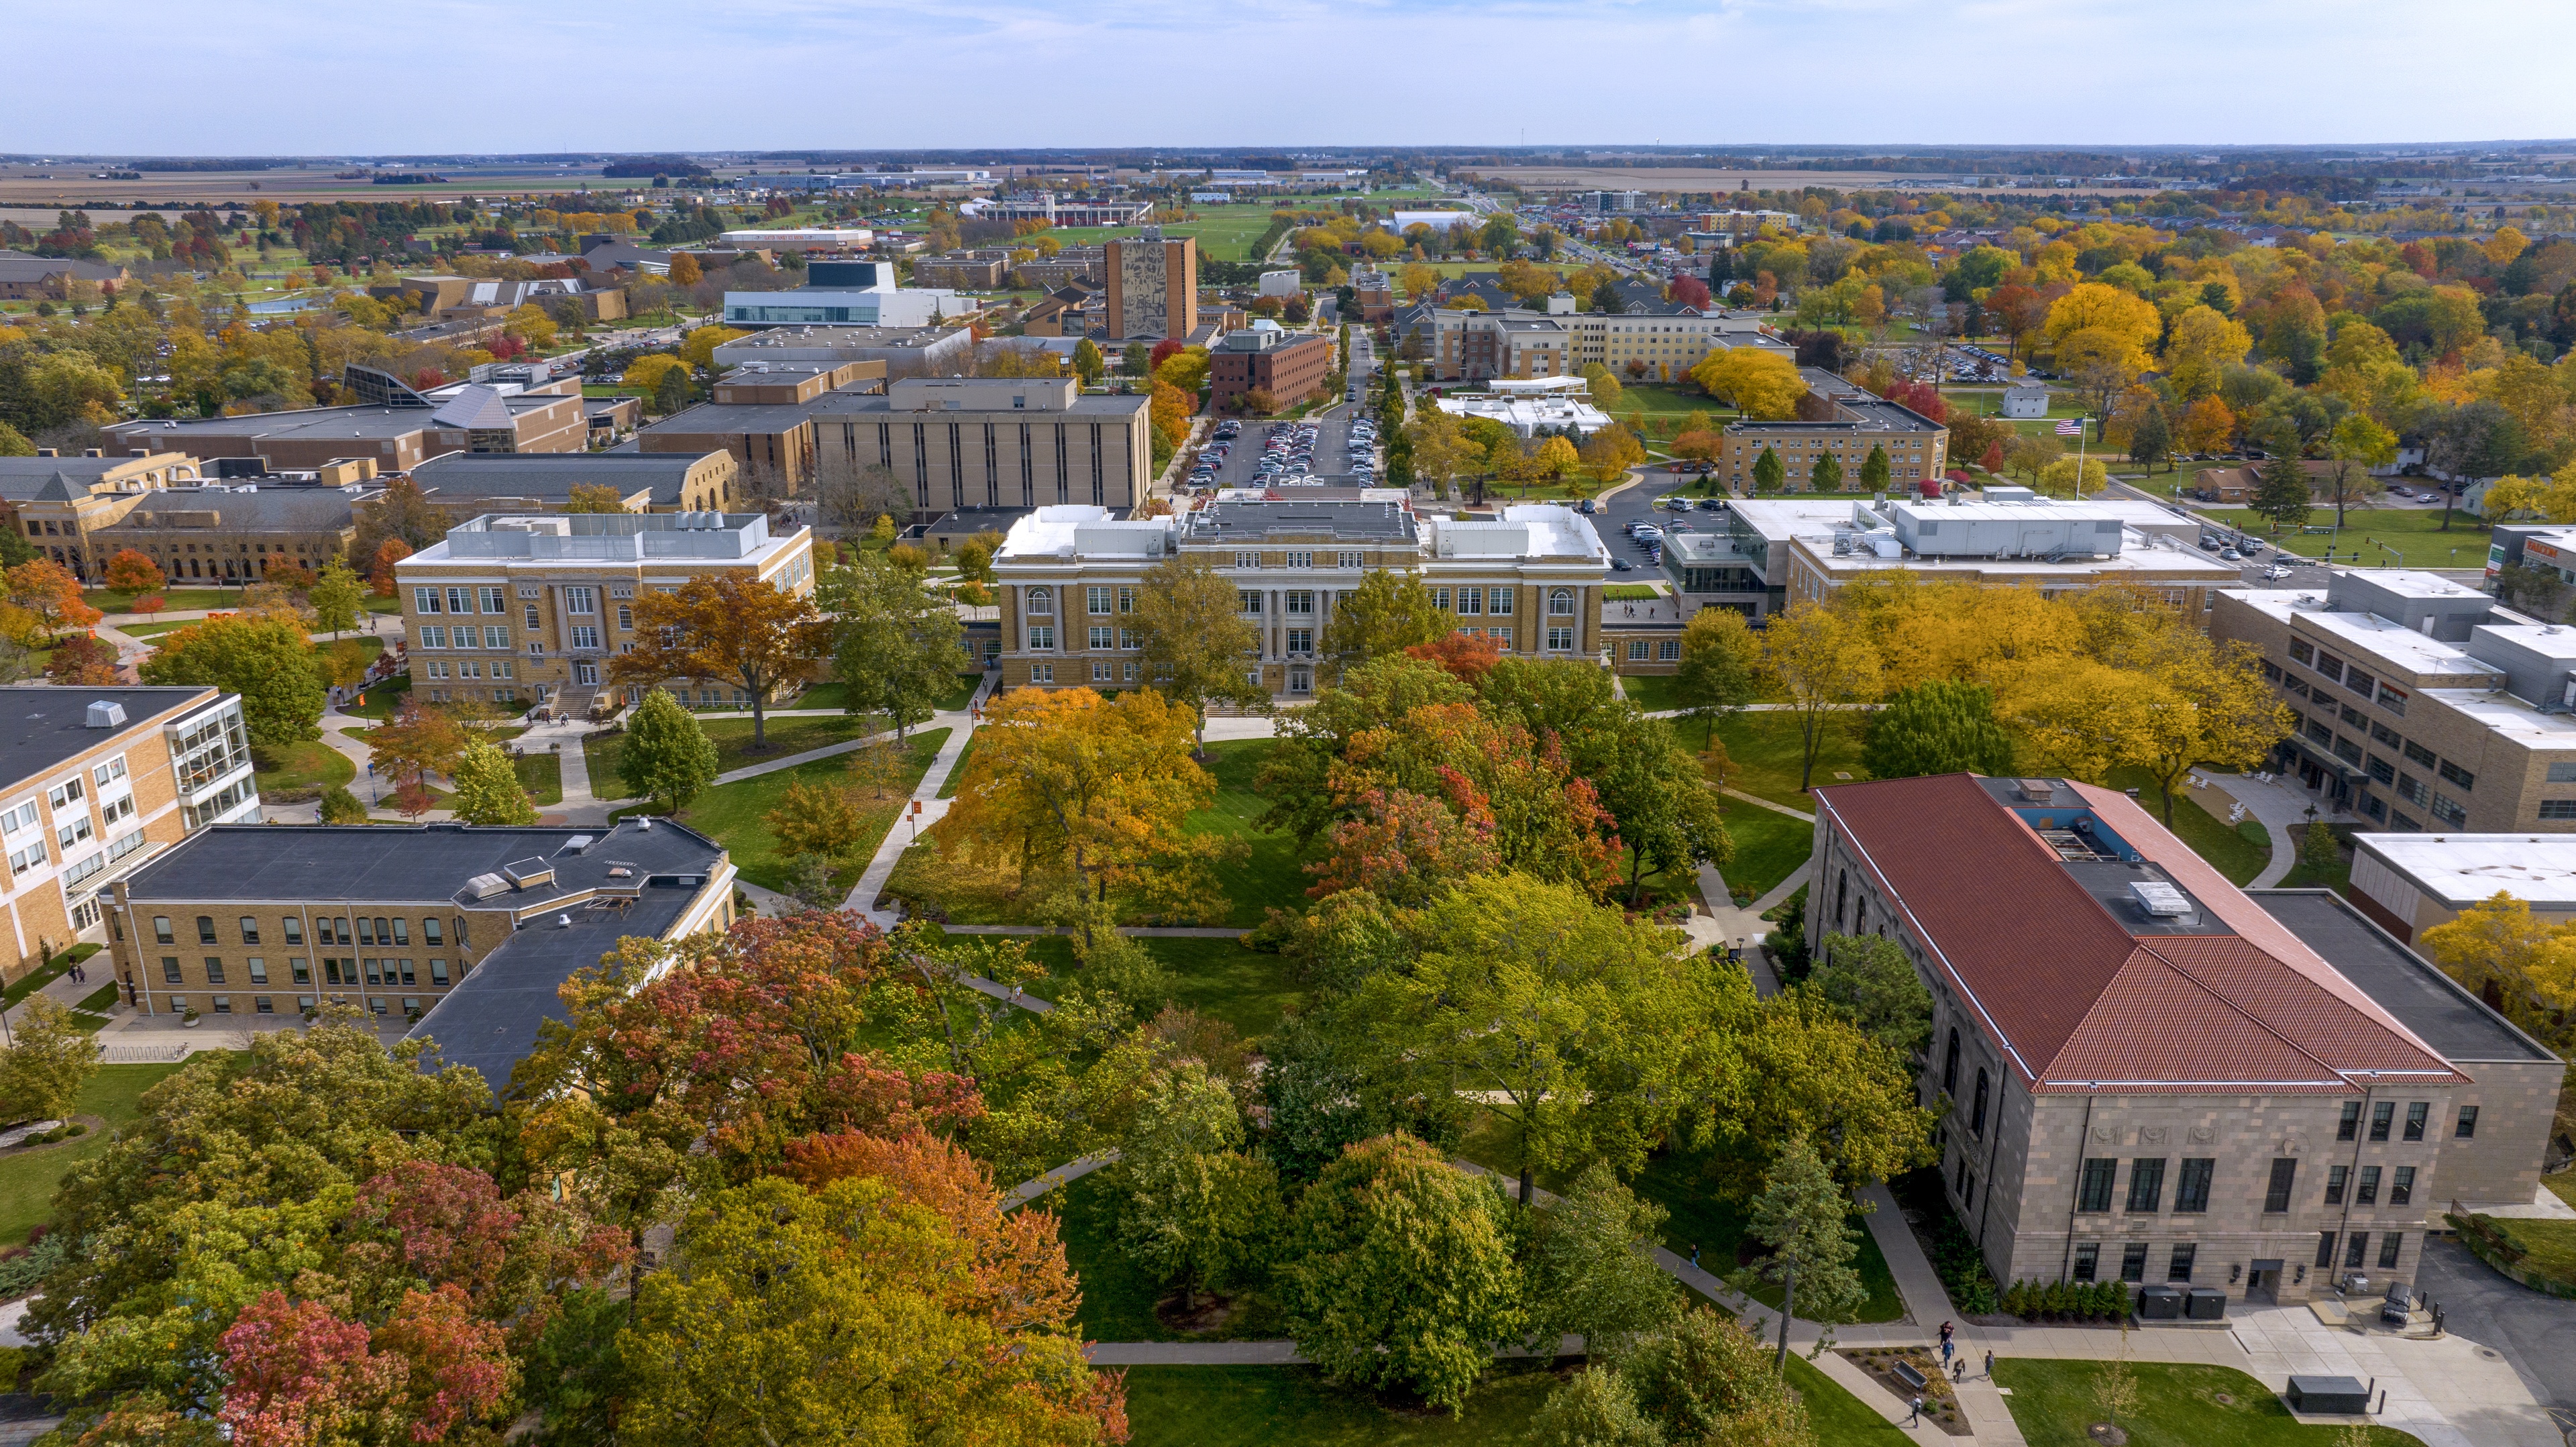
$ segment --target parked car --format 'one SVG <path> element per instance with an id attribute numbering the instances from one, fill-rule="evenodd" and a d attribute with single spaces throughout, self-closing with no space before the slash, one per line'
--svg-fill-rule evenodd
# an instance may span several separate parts
<path id="1" fill-rule="evenodd" d="M 1610 566 L 1614 571 L 1625 572 L 1634 570 L 1634 565 L 1624 558 L 1613 557 L 1610 562 Z"/>

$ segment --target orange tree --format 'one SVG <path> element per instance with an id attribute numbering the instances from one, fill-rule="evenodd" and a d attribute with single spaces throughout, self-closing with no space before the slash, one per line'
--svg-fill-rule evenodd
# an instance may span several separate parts
<path id="1" fill-rule="evenodd" d="M 62 565 L 42 558 L 6 570 L 8 601 L 31 612 L 49 632 L 88 628 L 100 621 L 104 614 L 84 601 L 78 579 Z"/>
<path id="2" fill-rule="evenodd" d="M 395 566 L 414 550 L 399 538 L 387 538 L 377 546 L 368 563 L 368 578 L 374 597 L 389 598 L 396 596 Z"/>
<path id="3" fill-rule="evenodd" d="M 104 572 L 105 581 L 110 589 L 129 594 L 139 594 L 158 587 L 163 579 L 161 569 L 150 557 L 134 549 L 120 549 L 109 561 Z"/>
<path id="4" fill-rule="evenodd" d="M 788 679 L 802 676 L 832 650 L 831 628 L 810 599 L 760 580 L 729 574 L 695 576 L 673 593 L 645 592 L 635 602 L 638 636 L 634 652 L 611 659 L 610 676 L 615 683 L 658 684 L 671 679 L 716 679 L 740 687 L 749 695 L 754 718 L 753 751 L 765 751 L 765 707 L 769 690 Z"/>

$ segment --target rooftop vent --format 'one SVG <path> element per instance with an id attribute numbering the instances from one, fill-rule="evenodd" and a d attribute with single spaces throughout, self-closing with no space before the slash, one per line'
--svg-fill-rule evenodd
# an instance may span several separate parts
<path id="1" fill-rule="evenodd" d="M 554 871 L 550 863 L 542 859 L 530 858 L 505 864 L 500 871 L 513 887 L 522 890 L 541 884 L 551 884 L 554 880 Z"/>
<path id="2" fill-rule="evenodd" d="M 2176 885 L 2160 879 L 2134 880 L 2130 885 L 2130 893 L 2142 912 L 2152 918 L 2173 920 L 2188 923 L 2195 917 L 2196 911 L 2191 899 Z"/>
<path id="3" fill-rule="evenodd" d="M 121 703 L 99 699 L 88 704 L 86 714 L 86 726 L 92 728 L 115 728 L 124 726 L 127 722 L 127 712 Z"/>
<path id="4" fill-rule="evenodd" d="M 571 916 L 567 913 L 559 913 L 556 917 L 555 924 L 558 929 L 569 929 L 572 923 Z"/>
<path id="5" fill-rule="evenodd" d="M 594 841 L 594 836 L 586 834 L 570 836 L 557 852 L 558 855 L 567 853 L 580 854 L 586 851 Z"/>
<path id="6" fill-rule="evenodd" d="M 511 885 L 500 874 L 487 872 L 473 877 L 466 883 L 465 892 L 477 900 L 488 898 L 508 891 Z"/>
<path id="7" fill-rule="evenodd" d="M 2055 781 L 2046 779 L 2026 778 L 2017 781 L 2017 793 L 2023 799 L 2044 802 L 2051 801 L 2056 791 Z"/>

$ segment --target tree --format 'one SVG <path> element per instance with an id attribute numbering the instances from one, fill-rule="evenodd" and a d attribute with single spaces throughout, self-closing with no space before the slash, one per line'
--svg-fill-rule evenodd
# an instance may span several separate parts
<path id="1" fill-rule="evenodd" d="M 1764 492 L 1780 491 L 1785 481 L 1785 467 L 1776 449 L 1766 444 L 1753 467 L 1753 479 L 1757 491 Z"/>
<path id="2" fill-rule="evenodd" d="M 2083 498 L 2102 491 L 2108 484 L 2107 467 L 2097 458 L 2087 456 L 2061 457 L 2041 469 L 2037 480 L 2040 490 L 2053 496 Z"/>
<path id="3" fill-rule="evenodd" d="M 1204 899 L 1214 888 L 1202 870 L 1212 846 L 1185 835 L 1182 821 L 1214 795 L 1214 780 L 1192 759 L 1192 716 L 1153 690 L 1127 691 L 1111 701 L 1086 688 L 1052 692 L 1016 689 L 993 700 L 949 812 L 926 832 L 947 858 L 1016 871 L 1023 883 L 1065 871 L 1076 903 L 1105 900 L 1111 887 L 1134 887 L 1180 899 Z"/>
<path id="4" fill-rule="evenodd" d="M 1594 711 L 1585 724 L 1567 731 L 1566 746 L 1577 771 L 1591 782 L 1629 852 L 1629 904 L 1637 905 L 1645 873 L 1678 874 L 1702 864 L 1724 865 L 1734 858 L 1734 843 L 1723 822 L 1720 805 L 1698 760 L 1681 744 L 1669 722 L 1648 716 L 1632 704 L 1611 704 Z M 1590 664 L 1573 665 L 1597 674 Z"/>
<path id="5" fill-rule="evenodd" d="M 1809 390 L 1794 361 L 1773 351 L 1748 347 L 1713 350 L 1692 369 L 1690 375 L 1712 396 L 1734 405 L 1748 418 L 1779 421 L 1795 415 L 1797 404 Z"/>
<path id="6" fill-rule="evenodd" d="M 1444 494 L 1457 473 L 1471 458 L 1480 457 L 1483 450 L 1464 433 L 1457 418 L 1435 406 L 1421 406 L 1401 434 L 1410 449 L 1413 467 L 1421 477 L 1435 483 Z"/>
<path id="7" fill-rule="evenodd" d="M 1766 673 L 1784 685 L 1802 734 L 1801 791 L 1811 786 L 1813 769 L 1827 729 L 1847 706 L 1874 700 L 1879 687 L 1880 654 L 1862 627 L 1835 610 L 1804 598 L 1774 617 L 1761 635 Z"/>
<path id="8" fill-rule="evenodd" d="M 1827 934 L 1822 957 L 1803 984 L 1843 1011 L 1862 1032 L 1901 1056 L 1911 1057 L 1926 1048 L 1932 1033 L 1932 1000 L 1901 946 L 1883 937 Z"/>
<path id="9" fill-rule="evenodd" d="M 1622 1358 L 1638 1338 L 1667 1325 L 1678 1315 L 1682 1294 L 1653 1257 L 1667 1213 L 1660 1205 L 1637 1198 L 1598 1161 L 1585 1170 L 1556 1203 L 1535 1215 L 1523 1264 L 1530 1321 L 1527 1337 L 1534 1350 L 1552 1354 L 1565 1334 L 1581 1335 L 1586 1353 L 1595 1360 Z"/>
<path id="10" fill-rule="evenodd" d="M 1948 425 L 1952 431 L 1947 454 L 1954 465 L 1973 465 L 1985 468 L 1989 453 L 1997 451 L 2017 434 L 2010 424 L 1998 419 L 1953 411 Z"/>
<path id="11" fill-rule="evenodd" d="M 1400 1132 L 1352 1146 L 1309 1189 L 1297 1207 L 1281 1273 L 1286 1324 L 1300 1351 L 1332 1381 L 1373 1388 L 1403 1385 L 1430 1404 L 1456 1412 L 1490 1359 L 1493 1344 L 1517 1334 L 1517 1281 L 1502 1229 L 1500 1200 L 1492 1191 L 1449 1165 L 1429 1145 Z"/>
<path id="12" fill-rule="evenodd" d="M 1713 742 L 1714 721 L 1752 701 L 1760 686 L 1764 664 L 1762 645 L 1743 612 L 1730 608 L 1705 607 L 1694 613 L 1682 632 L 1680 661 L 1675 678 L 1677 700 L 1704 724 L 1704 743 Z"/>
<path id="13" fill-rule="evenodd" d="M 45 666 L 46 677 L 57 684 L 103 686 L 118 683 L 118 649 L 93 635 L 81 634 L 59 640 Z"/>
<path id="14" fill-rule="evenodd" d="M 404 544 L 403 557 L 444 539 L 450 523 L 445 512 L 430 503 L 415 481 L 406 475 L 392 478 L 377 497 L 356 507 L 357 536 L 350 551 L 352 556 L 381 557 L 383 541 L 391 539 Z"/>
<path id="15" fill-rule="evenodd" d="M 2284 527 L 2297 528 L 2304 525 L 2311 511 L 2312 495 L 2308 475 L 2294 454 L 2276 453 L 2264 464 L 2249 504 L 2250 510 L 2270 523 L 2272 533 L 2276 538 Z"/>
<path id="16" fill-rule="evenodd" d="M 2328 438 L 2329 463 L 2324 477 L 2327 500 L 2336 508 L 2337 527 L 2343 526 L 2347 507 L 2363 506 L 2374 500 L 2382 489 L 2371 471 L 2395 462 L 2398 437 L 2364 413 L 2354 411 L 2337 423 Z"/>
<path id="17" fill-rule="evenodd" d="M 938 1173 L 852 1175 L 812 1189 L 769 1177 L 710 1195 L 683 1223 L 676 1245 L 684 1270 L 652 1273 L 641 1284 L 620 1354 L 634 1386 L 616 1434 L 643 1447 L 713 1443 L 749 1447 L 810 1440 L 819 1432 L 908 1441 L 944 1436 L 1068 1447 L 1125 1439 L 1126 1426 L 1119 1384 L 1086 1367 L 1072 1316 L 1075 1299 L 1050 1217 L 1041 1212 L 1002 1218 L 998 1198 L 964 1154 L 949 1148 Z"/>
<path id="18" fill-rule="evenodd" d="M 250 741 L 270 747 L 317 739 L 325 700 L 313 649 L 300 627 L 272 619 L 217 618 L 203 620 L 166 637 L 137 670 L 144 684 L 208 686 L 240 695 Z"/>
<path id="19" fill-rule="evenodd" d="M 1769 1253 L 1743 1274 L 1746 1280 L 1779 1284 L 1784 1295 L 1777 1361 L 1785 1371 L 1789 1324 L 1803 1304 L 1808 1319 L 1827 1326 L 1846 1320 L 1868 1296 L 1853 1262 L 1858 1253 L 1858 1237 L 1845 1220 L 1853 1205 L 1803 1133 L 1784 1142 L 1748 1212 L 1747 1234 L 1767 1247 Z"/>
<path id="20" fill-rule="evenodd" d="M 1816 1447 L 1817 1440 L 1799 1397 L 1768 1360 L 1756 1332 L 1735 1319 L 1702 1306 L 1686 1312 L 1669 1327 L 1644 1339 L 1621 1373 L 1634 1383 L 1638 1404 L 1660 1421 L 1675 1441 L 1791 1447 Z"/>
<path id="21" fill-rule="evenodd" d="M 2082 282 L 2048 305 L 2043 335 L 2062 351 L 2070 338 L 2085 332 L 2097 333 L 2106 349 L 2128 365 L 2132 374 L 2147 364 L 2146 350 L 2164 331 L 2164 320 L 2154 304 L 2123 288 L 2098 282 Z"/>
<path id="22" fill-rule="evenodd" d="M 1624 424 L 1614 424 L 1596 430 L 1578 449 L 1579 465 L 1584 474 L 1591 479 L 1596 488 L 1606 488 L 1623 476 L 1629 468 L 1642 464 L 1646 459 L 1644 447 L 1634 431 Z"/>
<path id="23" fill-rule="evenodd" d="M 462 728 L 447 712 L 410 702 L 394 717 L 365 734 L 375 772 L 406 785 L 422 783 L 428 775 L 452 773 L 470 741 Z"/>
<path id="24" fill-rule="evenodd" d="M 368 580 L 372 595 L 381 598 L 396 597 L 397 583 L 395 567 L 402 559 L 411 555 L 411 547 L 398 538 L 387 538 L 378 545 L 370 557 Z"/>
<path id="25" fill-rule="evenodd" d="M 1323 632 L 1322 650 L 1340 672 L 1447 636 L 1462 626 L 1457 615 L 1436 603 L 1428 585 L 1419 574 L 1374 570 L 1364 574 L 1357 587 L 1339 599 Z"/>
<path id="26" fill-rule="evenodd" d="M 1073 368 L 1083 387 L 1099 386 L 1106 370 L 1105 359 L 1096 343 L 1086 336 L 1076 347 L 1073 358 Z"/>
<path id="27" fill-rule="evenodd" d="M 497 745 L 483 741 L 471 742 L 460 752 L 452 774 L 454 787 L 447 804 L 455 819 L 468 824 L 524 826 L 537 822 L 536 812 L 518 779 L 512 761 Z"/>
<path id="28" fill-rule="evenodd" d="M 111 557 L 104 572 L 104 578 L 110 590 L 130 594 L 141 594 L 158 588 L 162 582 L 162 570 L 149 556 L 130 548 L 121 549 Z"/>
<path id="29" fill-rule="evenodd" d="M 2525 901 L 2501 890 L 2441 924 L 2426 929 L 2420 938 L 2421 951 L 2464 987 L 2475 992 L 2524 1030 L 2564 1053 L 2576 1036 L 2576 927 L 2541 920 Z"/>
<path id="30" fill-rule="evenodd" d="M 1861 760 L 1873 778 L 1888 779 L 1965 771 L 1993 776 L 2011 774 L 2014 754 L 2011 737 L 1995 719 L 1993 689 L 1981 684 L 1942 679 L 1917 684 L 1896 693 L 1870 720 Z"/>
<path id="31" fill-rule="evenodd" d="M 85 601 L 79 580 L 65 567 L 48 559 L 40 559 L 6 569 L 7 601 L 32 613 L 48 633 L 92 627 L 105 616 Z"/>
<path id="32" fill-rule="evenodd" d="M 753 752 L 766 752 L 765 713 L 769 693 L 783 682 L 804 677 L 831 645 L 830 628 L 810 599 L 761 580 L 730 573 L 693 575 L 674 592 L 649 591 L 636 598 L 637 639 L 634 650 L 610 659 L 610 677 L 614 683 L 658 684 L 670 679 L 710 679 L 726 681 L 749 695 L 754 716 Z"/>
<path id="33" fill-rule="evenodd" d="M 664 688 L 650 688 L 627 720 L 625 737 L 619 756 L 619 774 L 627 797 L 647 799 L 664 814 L 676 813 L 714 782 L 719 770 L 716 751 L 696 718 L 678 704 Z"/>
<path id="34" fill-rule="evenodd" d="M 1633 1171 L 1673 1117 L 1688 1044 L 1726 1000 L 1673 951 L 1670 933 L 1595 903 L 1576 887 L 1519 875 L 1488 875 L 1461 880 L 1426 907 L 1412 930 L 1413 959 L 1362 983 L 1357 1016 L 1375 1042 L 1381 1090 L 1475 1092 L 1506 1127 L 1522 1205 L 1532 1204 L 1536 1172 L 1594 1158 Z"/>
<path id="35" fill-rule="evenodd" d="M 1192 712 L 1195 735 L 1203 741 L 1207 706 L 1218 701 L 1256 710 L 1266 706 L 1270 697 L 1247 660 L 1260 652 L 1260 633 L 1242 613 L 1241 596 L 1231 581 L 1217 572 L 1209 558 L 1175 554 L 1146 571 L 1137 590 L 1133 620 L 1141 638 L 1144 671 L 1152 686 Z"/>
<path id="36" fill-rule="evenodd" d="M 1810 472 L 1809 484 L 1811 491 L 1817 492 L 1842 491 L 1844 475 L 1842 467 L 1835 453 L 1821 452 L 1814 457 Z"/>
<path id="37" fill-rule="evenodd" d="M 685 252 L 674 253 L 670 261 L 668 275 L 672 286 L 680 288 L 693 287 L 703 279 L 703 273 L 695 257 Z"/>
<path id="38" fill-rule="evenodd" d="M 852 801 L 841 790 L 825 785 L 791 781 L 778 806 L 763 815 L 763 821 L 785 855 L 816 855 L 832 861 L 847 858 L 864 836 L 863 822 Z"/>
<path id="39" fill-rule="evenodd" d="M 1531 1420 L 1525 1440 L 1535 1447 L 1664 1447 L 1666 1437 L 1653 1419 L 1642 1413 L 1623 1375 L 1614 1368 L 1592 1364 L 1559 1384 Z"/>
<path id="40" fill-rule="evenodd" d="M 625 514 L 628 510 L 617 488 L 607 484 L 575 484 L 571 490 L 563 510 L 566 514 Z"/>
<path id="41" fill-rule="evenodd" d="M 1224 1290 L 1259 1277 L 1283 1220 L 1276 1170 L 1269 1162 L 1244 1154 L 1241 1112 L 1227 1083 L 1199 1060 L 1184 1059 L 1157 1073 L 1123 1141 L 1116 1177 L 1128 1196 L 1119 1214 L 1118 1233 L 1124 1252 L 1158 1280 L 1179 1283 L 1185 1313 L 1195 1313 L 1200 1289 Z"/>
<path id="42" fill-rule="evenodd" d="M 1874 441 L 1871 448 L 1861 467 L 1860 478 L 1862 490 L 1882 494 L 1887 488 L 1891 472 L 1891 465 L 1884 446 Z"/>
<path id="43" fill-rule="evenodd" d="M 324 791 L 319 810 L 321 822 L 334 825 L 364 824 L 369 817 L 366 806 L 344 785 L 334 785 Z"/>
<path id="44" fill-rule="evenodd" d="M 861 553 L 850 566 L 825 572 L 820 592 L 823 609 L 833 615 L 832 656 L 834 673 L 846 686 L 850 712 L 884 714 L 902 738 L 910 727 L 926 722 L 969 664 L 955 608 L 929 591 L 920 576 L 883 554 Z"/>
<path id="45" fill-rule="evenodd" d="M 70 1011 L 48 995 L 34 994 L 16 1007 L 10 1026 L 15 1046 L 0 1055 L 0 1115 L 12 1120 L 68 1119 L 81 1089 L 96 1069 L 103 1052 L 93 1036 L 76 1027 Z"/>
<path id="46" fill-rule="evenodd" d="M 336 634 L 356 627 L 363 609 L 360 580 L 342 560 L 334 558 L 325 564 L 308 594 L 314 613 L 314 626 Z"/>
<path id="47" fill-rule="evenodd" d="M 2174 445 L 2172 435 L 2163 407 L 2159 405 L 2150 405 L 2137 412 L 2131 427 L 2127 451 L 2131 461 L 2145 465 L 2151 473 L 2160 462 L 2169 464 Z"/>

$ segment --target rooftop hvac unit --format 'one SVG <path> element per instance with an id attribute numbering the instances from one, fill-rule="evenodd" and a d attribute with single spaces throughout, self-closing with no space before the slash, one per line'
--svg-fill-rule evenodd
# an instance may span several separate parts
<path id="1" fill-rule="evenodd" d="M 466 884 L 465 891 L 470 897 L 479 900 L 509 891 L 510 885 L 500 874 L 487 872 L 473 877 Z"/>
<path id="2" fill-rule="evenodd" d="M 2131 882 L 2130 893 L 2142 912 L 2152 918 L 2188 921 L 2196 912 L 2188 895 L 2175 885 L 2163 880 L 2139 880 Z"/>
<path id="3" fill-rule="evenodd" d="M 122 703 L 106 700 L 96 700 L 88 704 L 86 712 L 86 726 L 90 728 L 115 728 L 124 726 L 127 722 L 127 713 Z"/>
<path id="4" fill-rule="evenodd" d="M 2018 781 L 2017 791 L 2023 799 L 2041 802 L 2049 802 L 2056 791 L 2055 781 L 2045 779 L 2025 778 Z"/>
<path id="5" fill-rule="evenodd" d="M 553 883 L 554 871 L 550 863 L 540 858 L 530 858 L 505 864 L 500 872 L 514 888 L 526 889 L 536 885 Z"/>

